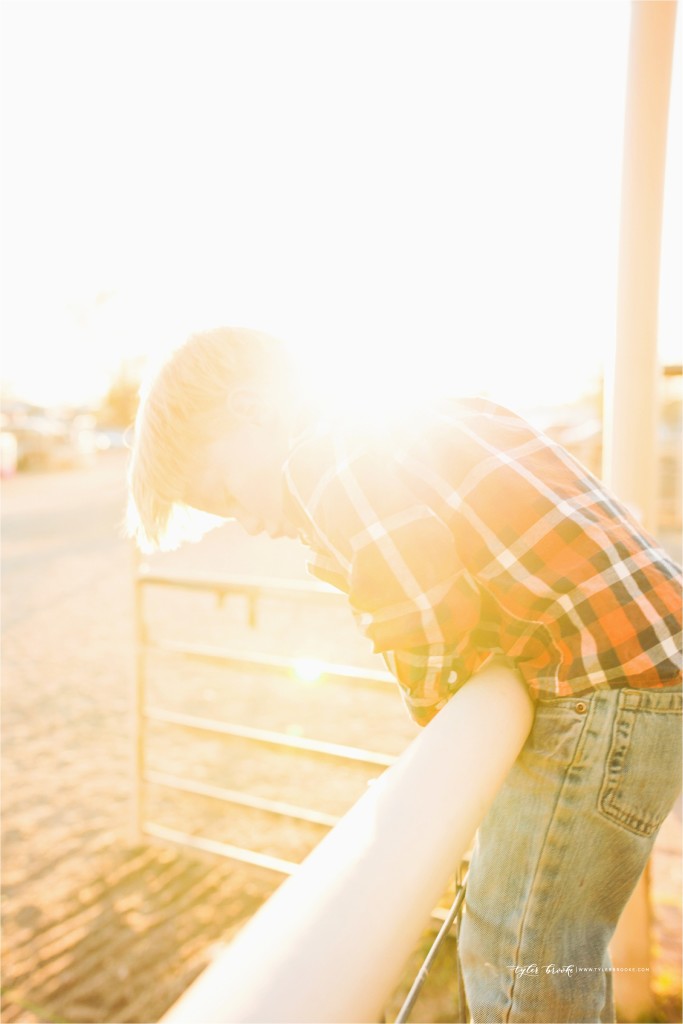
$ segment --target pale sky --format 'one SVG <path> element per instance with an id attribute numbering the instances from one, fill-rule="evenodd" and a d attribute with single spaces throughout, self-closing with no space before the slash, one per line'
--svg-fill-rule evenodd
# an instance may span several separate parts
<path id="1" fill-rule="evenodd" d="M 389 390 L 411 382 L 463 392 L 484 392 L 513 406 L 568 401 L 597 380 L 613 340 L 623 124 L 630 6 L 623 2 L 328 2 L 63 2 L 3 4 L 3 379 L 38 400 L 81 400 L 100 394 L 122 357 L 157 352 L 192 327 L 224 323 L 257 327 L 288 339 L 332 371 L 327 376 L 348 400 L 390 370 Z M 680 37 L 675 62 L 668 164 L 660 325 L 662 362 L 680 361 L 681 199 Z"/>

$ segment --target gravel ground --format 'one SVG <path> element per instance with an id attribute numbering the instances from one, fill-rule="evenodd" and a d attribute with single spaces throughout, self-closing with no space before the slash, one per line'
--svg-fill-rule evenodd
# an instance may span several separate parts
<path id="1" fill-rule="evenodd" d="M 226 942 L 277 885 L 281 877 L 232 862 L 218 861 L 141 841 L 132 829 L 132 701 L 135 664 L 132 579 L 137 563 L 130 546 L 117 533 L 123 506 L 124 456 L 107 452 L 91 469 L 17 476 L 3 485 L 3 673 L 2 684 L 3 1020 L 33 1022 L 150 1022 L 158 1019 L 208 961 L 217 944 Z M 258 725 L 398 754 L 416 733 L 395 694 L 363 694 L 362 712 L 349 720 L 346 691 L 289 685 L 264 675 L 244 687 L 239 675 L 153 656 L 148 667 L 150 697 L 170 708 L 251 721 Z M 265 604 L 255 630 L 250 627 L 245 603 L 231 597 L 222 606 L 203 595 L 150 592 L 144 608 L 153 635 L 232 645 L 329 658 L 381 667 L 358 637 L 346 609 L 307 613 Z M 174 728 L 158 726 L 149 736 L 150 767 L 171 772 L 182 766 L 195 777 L 311 805 L 331 814 L 341 814 L 364 789 L 375 769 L 312 767 L 304 758 L 248 757 L 238 743 L 229 748 Z M 653 982 L 666 1021 L 680 1020 L 681 803 L 661 831 L 653 863 Z M 171 797 L 163 787 L 148 787 L 148 816 L 299 861 L 324 833 L 319 826 L 274 828 L 262 813 L 218 814 L 214 800 Z M 304 554 L 297 544 L 246 539 L 230 525 L 196 546 L 151 560 L 153 567 L 176 572 L 245 573 L 305 579 Z M 453 983 L 444 957 L 413 1020 L 449 1020 Z"/>

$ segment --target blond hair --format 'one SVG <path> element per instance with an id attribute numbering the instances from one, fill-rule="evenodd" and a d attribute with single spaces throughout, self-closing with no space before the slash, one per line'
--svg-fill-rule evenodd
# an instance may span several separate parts
<path id="1" fill-rule="evenodd" d="M 291 386 L 291 358 L 282 343 L 263 333 L 243 328 L 222 327 L 193 334 L 172 353 L 141 391 L 128 476 L 129 498 L 125 532 L 134 538 L 142 551 L 172 550 L 185 540 L 196 541 L 220 520 L 187 508 L 183 501 L 189 469 L 199 456 L 202 445 L 217 436 L 220 428 L 229 429 L 227 398 L 232 387 L 241 384 L 257 385 L 271 393 Z"/>

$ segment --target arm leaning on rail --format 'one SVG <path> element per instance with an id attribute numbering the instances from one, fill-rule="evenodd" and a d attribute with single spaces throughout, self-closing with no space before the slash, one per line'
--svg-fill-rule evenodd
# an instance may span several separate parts
<path id="1" fill-rule="evenodd" d="M 494 662 L 471 679 L 337 825 L 178 1002 L 163 1019 L 174 1024 L 233 1022 L 351 1022 L 378 1019 L 437 901 L 521 749 L 532 725 L 533 707 L 525 685 L 513 670 Z"/>

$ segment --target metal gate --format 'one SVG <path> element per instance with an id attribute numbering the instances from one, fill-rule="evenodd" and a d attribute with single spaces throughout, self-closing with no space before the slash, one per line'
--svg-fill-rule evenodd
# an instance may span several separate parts
<path id="1" fill-rule="evenodd" d="M 203 734 L 241 740 L 262 747 L 303 753 L 308 757 L 368 765 L 380 773 L 393 764 L 396 757 L 377 751 L 256 728 L 236 722 L 182 713 L 151 704 L 148 699 L 148 659 L 156 654 L 237 668 L 247 673 L 260 671 L 291 678 L 302 670 L 299 659 L 174 640 L 161 640 L 151 635 L 145 608 L 145 594 L 153 587 L 214 595 L 221 603 L 229 595 L 240 595 L 247 603 L 250 626 L 256 626 L 261 599 L 266 598 L 300 603 L 337 604 L 345 599 L 337 590 L 320 583 L 236 576 L 200 577 L 155 573 L 143 564 L 135 580 L 135 618 L 137 643 L 134 706 L 134 777 L 133 828 L 138 841 L 144 837 L 189 850 L 215 855 L 287 876 L 300 866 L 294 861 L 176 829 L 148 819 L 146 805 L 146 788 L 150 784 L 178 792 L 211 798 L 236 807 L 249 808 L 294 821 L 312 823 L 330 830 L 340 819 L 310 807 L 296 805 L 190 779 L 181 774 L 155 771 L 148 767 L 147 724 L 154 722 Z M 453 901 L 449 909 L 435 907 L 431 917 L 441 927 L 395 1021 L 407 1021 L 443 940 L 450 934 L 457 937 L 464 901 L 467 866 L 464 861 L 455 872 Z M 333 681 L 350 687 L 386 690 L 395 688 L 395 680 L 388 672 L 316 660 L 315 669 L 322 682 Z M 465 1020 L 464 992 L 456 957 L 458 1004 L 455 1020 Z"/>

